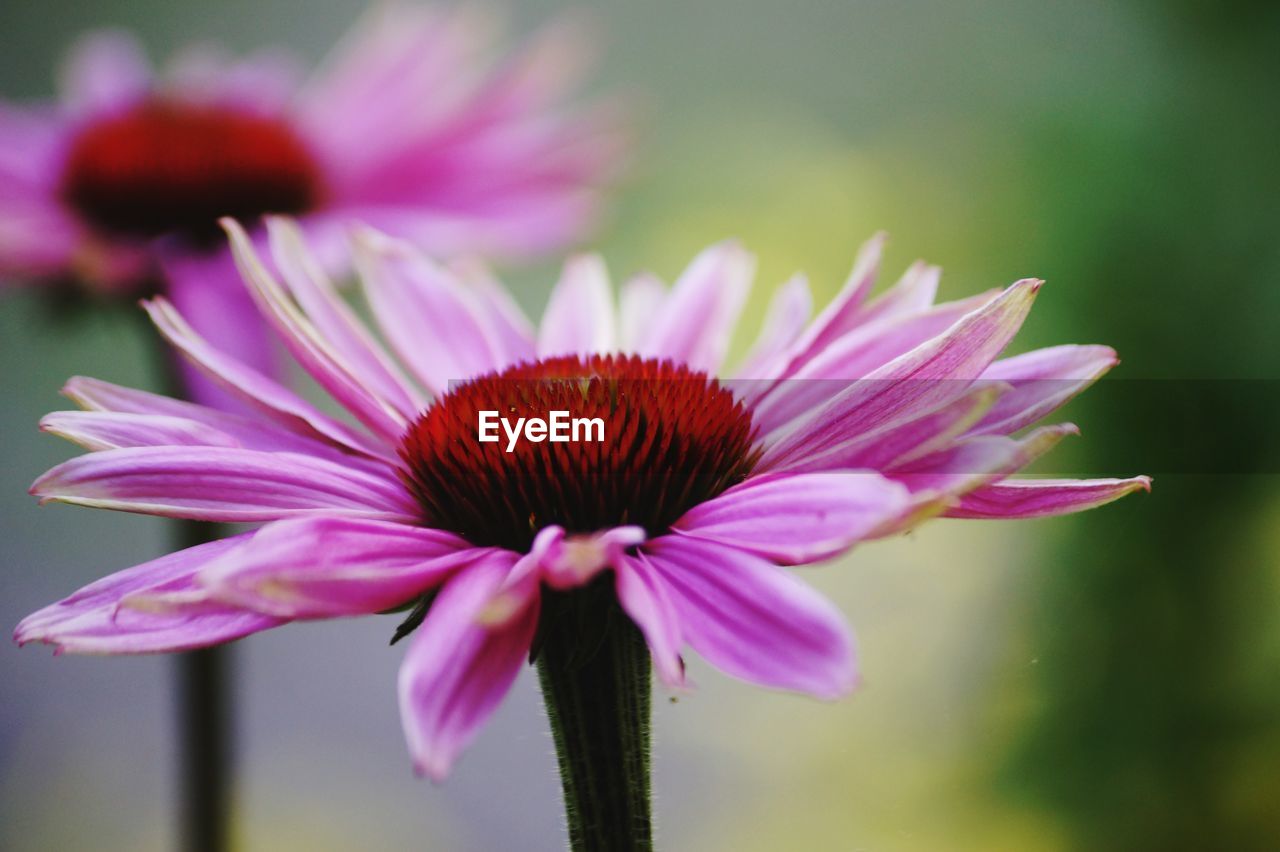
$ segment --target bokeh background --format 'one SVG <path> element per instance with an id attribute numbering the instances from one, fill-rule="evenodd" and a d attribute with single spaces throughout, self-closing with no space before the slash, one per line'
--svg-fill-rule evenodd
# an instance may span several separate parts
<path id="1" fill-rule="evenodd" d="M 596 239 L 618 276 L 647 267 L 670 277 L 704 243 L 738 235 L 760 256 L 761 282 L 746 327 L 758 321 L 769 288 L 797 269 L 808 271 L 821 299 L 834 294 L 860 241 L 881 228 L 892 233 L 886 278 L 920 255 L 946 266 L 943 296 L 956 297 L 1032 274 L 1049 280 L 1018 346 L 1105 341 L 1121 350 L 1119 378 L 1071 405 L 1085 436 L 1059 452 L 1055 473 L 1156 474 L 1156 491 L 1082 517 L 1019 523 L 935 522 L 900 540 L 871 545 L 806 576 L 847 611 L 859 637 L 866 688 L 833 706 L 744 687 L 693 661 L 698 693 L 656 709 L 657 820 L 661 845 L 672 850 L 1243 850 L 1280 848 L 1280 500 L 1275 431 L 1280 360 L 1280 22 L 1274 3 L 1137 0 L 1042 2 L 613 0 L 592 9 L 607 34 L 595 88 L 633 91 L 645 106 L 640 162 Z M 563 841 L 553 754 L 531 671 L 445 786 L 414 780 L 401 738 L 393 691 L 400 650 L 385 647 L 393 623 L 378 618 L 295 626 L 237 644 L 240 753 L 236 836 L 242 849 L 561 849 Z M 172 659 L 65 658 L 0 645 L 0 849 L 170 849 L 176 800 Z M 115 314 L 57 319 L 30 293 L 0 294 L 0 555 L 0 623 L 5 626 L 95 577 L 159 554 L 167 544 L 162 522 L 67 507 L 37 509 L 25 485 L 73 450 L 34 428 L 66 376 L 83 372 L 126 384 L 155 385 L 132 320 Z M 48 96 L 59 53 L 80 30 L 109 24 L 136 29 L 156 57 L 195 37 L 246 49 L 275 41 L 316 59 L 362 9 L 359 2 L 92 0 L 13 0 L 0 6 L 0 93 L 7 98 Z M 555 269 L 550 264 L 513 274 L 526 306 L 540 311 Z M 542 0 L 515 9 L 514 28 L 526 31 L 560 8 Z M 1218 388 L 1237 404 L 1226 415 L 1203 389 Z M 1173 424 L 1166 400 L 1183 400 Z"/>

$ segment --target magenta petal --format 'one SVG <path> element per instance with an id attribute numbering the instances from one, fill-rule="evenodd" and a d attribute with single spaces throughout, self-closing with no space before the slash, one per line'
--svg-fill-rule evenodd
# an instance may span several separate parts
<path id="1" fill-rule="evenodd" d="M 615 566 L 615 589 L 618 600 L 623 609 L 641 631 L 650 650 L 659 680 L 667 687 L 676 688 L 685 686 L 685 670 L 680 654 L 682 638 L 679 618 L 664 581 L 655 569 L 642 557 L 620 555 Z"/>
<path id="2" fill-rule="evenodd" d="M 232 436 L 197 421 L 165 415 L 124 413 L 97 411 L 61 411 L 48 414 L 39 421 L 41 430 L 64 438 L 92 451 L 133 447 L 158 446 L 209 446 L 236 447 L 241 446 Z"/>
<path id="3" fill-rule="evenodd" d="M 298 225 L 291 220 L 273 217 L 267 223 L 273 258 L 285 283 L 308 317 L 336 352 L 356 369 L 361 377 L 378 396 L 387 401 L 406 417 L 413 417 L 424 405 L 424 398 L 403 375 L 398 367 L 337 292 L 312 251 L 308 249 Z"/>
<path id="4" fill-rule="evenodd" d="M 754 272 L 754 258 L 735 242 L 717 244 L 701 252 L 683 272 L 664 301 L 659 315 L 650 326 L 645 337 L 637 346 L 638 354 L 669 359 L 689 365 L 692 369 L 716 373 L 727 351 L 729 340 L 748 293 Z"/>
<path id="5" fill-rule="evenodd" d="M 254 533 L 247 533 L 170 554 L 109 576 L 87 586 L 67 598 L 30 615 L 19 624 L 13 636 L 19 644 L 38 641 L 57 646 L 59 652 L 111 654 L 129 654 L 179 651 L 225 642 L 284 623 L 279 619 L 200 599 L 191 579 L 202 567 L 242 546 Z M 120 605 L 125 598 L 151 593 L 188 594 L 191 603 L 152 610 Z"/>
<path id="6" fill-rule="evenodd" d="M 287 618 L 321 618 L 376 613 L 413 601 L 458 569 L 486 554 L 451 533 L 403 524 L 346 518 L 320 517 L 275 522 L 262 529 L 248 545 L 205 567 L 197 578 L 216 598 L 255 611 Z"/>
<path id="7" fill-rule="evenodd" d="M 97 113 L 125 106 L 145 95 L 152 85 L 152 72 L 141 46 L 130 33 L 120 30 L 101 30 L 81 37 L 72 48 L 61 71 L 60 84 L 62 98 L 72 111 L 80 115 Z"/>
<path id="8" fill-rule="evenodd" d="M 355 254 L 366 296 L 381 329 L 402 360 L 432 393 L 446 393 L 451 381 L 462 381 L 504 366 L 497 324 L 487 316 L 487 303 L 468 291 L 454 275 L 434 264 L 407 243 L 370 230 L 361 233 Z"/>
<path id="9" fill-rule="evenodd" d="M 450 579 L 433 602 L 426 619 L 413 637 L 399 674 L 399 700 L 402 724 L 416 771 L 439 781 L 447 776 L 460 753 L 466 748 L 509 690 L 529 652 L 540 609 L 535 600 L 520 613 L 498 625 L 483 623 L 482 614 L 510 571 L 517 555 L 498 551 Z"/>
<path id="10" fill-rule="evenodd" d="M 1140 490 L 1150 492 L 1151 482 L 1150 477 L 1141 476 L 1128 479 L 1101 479 L 1087 480 L 1011 479 L 981 487 L 963 496 L 958 504 L 945 512 L 946 517 L 985 519 L 1017 519 L 1047 517 L 1082 511 L 1098 507 Z"/>
<path id="11" fill-rule="evenodd" d="M 900 515 L 910 502 L 907 488 L 872 471 L 835 471 L 799 475 L 778 474 L 757 476 L 690 510 L 674 526 L 675 531 L 695 538 L 719 542 L 773 561 L 797 565 L 837 555 L 871 534 L 885 522 Z"/>
<path id="12" fill-rule="evenodd" d="M 680 621 L 684 640 L 709 662 L 729 674 L 759 685 L 794 690 L 829 700 L 850 692 L 857 682 L 856 664 L 851 635 L 842 616 L 827 600 L 789 572 L 745 551 L 683 536 L 666 536 L 647 543 L 641 552 L 665 582 Z"/>
<path id="13" fill-rule="evenodd" d="M 1037 421 L 1059 408 L 1090 385 L 1118 363 L 1115 351 L 1107 346 L 1066 345 L 1032 351 L 992 363 L 984 373 L 982 378 L 1007 382 L 1012 388 L 972 430 L 974 434 L 1011 433 Z"/>
<path id="14" fill-rule="evenodd" d="M 370 471 L 386 470 L 386 465 L 377 460 L 343 451 L 331 443 L 298 433 L 261 417 L 247 417 L 78 375 L 70 379 L 62 390 L 62 394 L 89 411 L 83 413 L 90 415 L 106 414 L 123 416 L 140 415 L 146 418 L 156 417 L 198 424 L 209 429 L 208 433 L 200 433 L 187 426 L 183 427 L 185 435 L 228 436 L 234 439 L 234 445 L 253 450 L 294 452 L 317 456 Z M 90 418 L 73 424 L 82 434 L 66 434 L 69 438 L 87 446 L 86 441 L 93 440 L 102 443 L 127 437 L 115 429 L 112 435 L 104 434 L 108 423 Z M 91 423 L 93 435 L 85 427 Z M 132 446 L 156 445 L 139 443 Z M 135 437 L 146 437 L 139 432 Z"/>
<path id="15" fill-rule="evenodd" d="M 372 432 L 393 445 L 408 425 L 408 418 L 415 414 L 374 393 L 376 378 L 362 374 L 356 364 L 344 358 L 295 305 L 262 262 L 244 230 L 234 221 L 224 220 L 223 224 L 229 235 L 236 264 L 261 312 L 273 326 L 278 336 L 300 366 L 335 400 L 350 412 Z M 304 258 L 295 258 L 296 263 L 306 263 Z"/>
<path id="16" fill-rule="evenodd" d="M 615 316 L 610 281 L 603 261 L 597 255 L 585 255 L 571 259 L 566 263 L 559 282 L 552 293 L 541 323 L 537 347 L 539 357 L 610 352 L 616 349 Z"/>
<path id="17" fill-rule="evenodd" d="M 415 503 L 391 472 L 378 475 L 313 457 L 290 453 L 272 453 L 217 447 L 143 447 L 109 450 L 74 458 L 48 471 L 33 484 L 31 491 L 44 502 L 51 501 L 163 516 L 227 522 L 253 522 L 274 520 L 291 516 L 322 513 L 414 523 L 419 513 Z"/>
<path id="18" fill-rule="evenodd" d="M 967 390 L 967 383 L 977 379 L 1011 340 L 1028 313 L 1041 282 L 1031 280 L 1019 281 L 982 307 L 965 315 L 945 332 L 898 357 L 836 394 L 829 402 L 815 408 L 773 437 L 761 463 L 770 467 L 789 464 L 826 451 L 860 432 L 872 431 L 891 421 L 920 414 L 957 398 Z"/>
<path id="19" fill-rule="evenodd" d="M 142 303 L 164 337 L 209 378 L 242 401 L 258 415 L 264 415 L 291 431 L 344 448 L 376 457 L 393 457 L 389 448 L 360 434 L 345 424 L 326 414 L 263 373 L 210 345 L 185 321 L 172 304 L 161 297 Z"/>
<path id="20" fill-rule="evenodd" d="M 765 314 L 764 325 L 743 362 L 735 372 L 736 379 L 746 380 L 761 380 L 777 378 L 785 364 L 784 356 L 803 330 L 811 315 L 812 309 L 812 297 L 807 278 L 798 274 L 790 279 L 775 293 Z"/>
<path id="21" fill-rule="evenodd" d="M 228 253 L 223 252 L 207 258 L 167 257 L 162 267 L 167 282 L 166 295 L 199 336 L 223 356 L 228 356 L 266 376 L 277 377 L 281 371 L 266 323 L 240 277 Z M 179 363 L 187 388 L 188 398 L 209 406 L 235 412 L 244 412 L 251 408 L 250 404 L 190 363 L 183 361 Z"/>

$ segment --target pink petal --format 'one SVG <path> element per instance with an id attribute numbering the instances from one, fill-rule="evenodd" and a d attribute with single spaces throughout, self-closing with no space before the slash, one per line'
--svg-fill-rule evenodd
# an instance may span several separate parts
<path id="1" fill-rule="evenodd" d="M 63 394 L 82 407 L 90 410 L 89 414 L 104 413 L 168 418 L 196 423 L 208 427 L 213 435 L 221 434 L 232 437 L 237 445 L 246 449 L 303 453 L 372 471 L 385 470 L 386 465 L 376 460 L 342 451 L 330 443 L 299 434 L 262 418 L 252 419 L 223 411 L 86 377 L 70 378 L 62 390 Z M 76 425 L 83 427 L 84 421 Z"/>
<path id="2" fill-rule="evenodd" d="M 207 565 L 197 578 L 217 599 L 258 612 L 291 619 L 325 618 L 382 612 L 421 596 L 455 571 L 487 555 L 451 533 L 411 525 L 337 517 L 318 517 L 275 522 L 263 528 L 245 547 Z"/>
<path id="3" fill-rule="evenodd" d="M 151 69 L 141 47 L 131 34 L 122 30 L 104 30 L 84 36 L 73 46 L 60 75 L 61 100 L 75 112 L 82 115 L 125 106 L 146 94 L 151 86 Z"/>
<path id="4" fill-rule="evenodd" d="M 450 268 L 476 296 L 484 305 L 496 331 L 496 341 L 501 344 L 501 362 L 507 365 L 535 358 L 535 331 L 532 324 L 506 288 L 484 264 L 474 259 L 453 262 Z"/>
<path id="5" fill-rule="evenodd" d="M 145 447 L 107 450 L 71 459 L 45 473 L 33 485 L 31 491 L 44 502 L 54 501 L 147 514 L 223 522 L 256 522 L 317 513 L 339 514 L 348 517 L 415 522 L 418 512 L 413 500 L 390 471 L 381 476 L 305 455 L 210 447 Z"/>
<path id="6" fill-rule="evenodd" d="M 629 353 L 639 351 L 640 344 L 648 337 L 655 321 L 659 318 L 662 306 L 667 296 L 666 285 L 653 275 L 641 274 L 628 279 L 622 286 L 620 296 L 619 347 L 621 351 Z"/>
<path id="7" fill-rule="evenodd" d="M 279 377 L 282 372 L 266 323 L 241 279 L 228 253 L 220 252 L 211 257 L 168 255 L 162 261 L 167 297 L 200 337 L 225 357 L 231 358 L 266 376 Z M 252 410 L 252 405 L 221 385 L 216 376 L 209 377 L 196 365 L 179 361 L 189 398 L 211 407 L 242 413 Z"/>
<path id="8" fill-rule="evenodd" d="M 481 614 L 511 569 L 516 554 L 498 552 L 448 581 L 432 604 L 425 620 L 414 636 L 399 673 L 399 700 L 402 724 L 416 771 L 439 781 L 445 779 L 456 760 L 508 692 L 528 654 L 538 619 L 539 608 L 536 602 L 498 627 L 481 623 Z"/>
<path id="9" fill-rule="evenodd" d="M 1149 477 L 1140 476 L 1129 479 L 1062 480 L 1040 479 L 1009 479 L 982 487 L 963 495 L 957 505 L 946 510 L 945 516 L 959 518 L 998 519 L 1017 519 L 1047 517 L 1082 511 L 1098 507 L 1140 490 L 1150 491 L 1151 481 Z"/>
<path id="10" fill-rule="evenodd" d="M 791 464 L 775 468 L 758 464 L 757 473 L 775 469 L 795 473 L 813 471 L 864 468 L 875 470 L 890 469 L 912 459 L 933 453 L 952 445 L 987 413 L 1008 387 L 1000 384 L 989 384 L 984 381 L 975 384 L 960 397 L 925 413 L 887 422 L 874 431 L 858 433 L 820 453 L 808 455 Z"/>
<path id="11" fill-rule="evenodd" d="M 94 411 L 63 411 L 49 413 L 39 421 L 41 430 L 64 438 L 93 451 L 132 447 L 159 446 L 204 446 L 239 447 L 239 442 L 229 435 L 211 427 L 189 419 L 164 415 L 149 415 Z"/>
<path id="12" fill-rule="evenodd" d="M 735 242 L 717 244 L 701 252 L 682 273 L 664 302 L 661 314 L 654 320 L 644 340 L 637 345 L 638 354 L 669 359 L 712 374 L 716 373 L 727 352 L 733 330 L 746 298 L 754 273 L 754 259 Z"/>
<path id="13" fill-rule="evenodd" d="M 799 564 L 825 559 L 842 552 L 868 536 L 889 519 L 898 517 L 908 505 L 910 495 L 905 487 L 872 471 L 848 471 L 792 475 L 780 474 L 757 476 L 688 511 L 674 526 L 674 531 L 701 540 L 715 541 L 778 563 Z"/>
<path id="14" fill-rule="evenodd" d="M 766 312 L 764 324 L 755 342 L 743 362 L 734 373 L 737 378 L 747 380 L 775 378 L 783 366 L 784 357 L 808 323 L 812 310 L 812 296 L 807 278 L 798 274 L 787 281 L 775 294 Z"/>
<path id="15" fill-rule="evenodd" d="M 681 536 L 666 536 L 646 543 L 641 554 L 664 581 L 680 620 L 683 639 L 709 662 L 729 674 L 760 685 L 803 692 L 830 700 L 852 691 L 857 679 L 852 639 L 842 616 L 829 602 L 789 572 L 741 550 Z"/>
<path id="16" fill-rule="evenodd" d="M 485 315 L 484 305 L 445 270 L 433 264 L 407 244 L 373 232 L 364 232 L 357 246 L 357 262 L 368 299 L 379 324 L 400 357 L 434 394 L 447 393 L 450 382 L 466 380 L 502 367 L 502 347 L 495 339 L 498 331 Z"/>
<path id="17" fill-rule="evenodd" d="M 655 569 L 642 557 L 619 555 L 615 567 L 615 590 L 620 605 L 645 636 L 659 680 L 668 688 L 680 688 L 686 686 L 685 669 L 679 652 L 683 644 L 679 617 L 665 583 Z"/>
<path id="18" fill-rule="evenodd" d="M 243 229 L 233 220 L 223 220 L 223 225 L 229 235 L 236 264 L 264 316 L 273 324 L 278 335 L 294 358 L 323 389 L 374 433 L 390 444 L 395 444 L 408 425 L 408 412 L 374 393 L 372 380 L 343 357 L 301 312 L 262 263 Z"/>
<path id="19" fill-rule="evenodd" d="M 761 463 L 767 467 L 794 463 L 837 446 L 849 436 L 878 429 L 886 423 L 922 413 L 957 398 L 967 390 L 967 383 L 980 375 L 1011 340 L 1028 313 L 1040 281 L 1027 280 L 1016 283 L 986 305 L 964 316 L 944 333 L 902 355 L 853 384 L 826 403 L 791 424 L 784 433 L 770 438 L 774 443 L 767 448 Z"/>
<path id="20" fill-rule="evenodd" d="M 823 351 L 814 355 L 786 379 L 771 386 L 767 393 L 759 395 L 752 418 L 767 433 L 780 431 L 793 421 L 852 385 L 853 381 L 869 375 L 889 362 L 944 333 L 963 317 L 989 303 L 996 293 L 992 292 L 958 301 L 936 306 L 926 311 L 902 317 L 891 316 L 859 326 L 834 341 Z"/>
<path id="21" fill-rule="evenodd" d="M 164 298 L 158 298 L 142 303 L 164 337 L 205 374 L 257 412 L 265 415 L 291 431 L 353 451 L 376 457 L 395 459 L 391 448 L 380 444 L 324 413 L 269 377 L 206 342 Z"/>
<path id="22" fill-rule="evenodd" d="M 273 258 L 285 283 L 310 320 L 334 349 L 350 364 L 377 395 L 391 404 L 405 417 L 412 417 L 424 407 L 424 399 L 338 293 L 315 256 L 305 243 L 301 230 L 294 221 L 272 216 L 267 223 Z"/>
<path id="23" fill-rule="evenodd" d="M 906 316 L 929 310 L 933 306 L 941 276 L 941 268 L 918 261 L 911 265 L 895 285 L 866 305 L 858 314 L 859 325 L 900 316 Z"/>
<path id="24" fill-rule="evenodd" d="M 1115 351 L 1107 346 L 1066 345 L 1037 350 L 994 362 L 983 372 L 983 377 L 1008 382 L 1013 388 L 972 430 L 976 434 L 1011 433 L 1039 420 L 1063 405 L 1090 385 L 1118 363 Z"/>
<path id="25" fill-rule="evenodd" d="M 780 374 L 785 377 L 798 369 L 816 354 L 824 351 L 829 344 L 858 325 L 860 310 L 876 279 L 886 236 L 882 233 L 875 236 L 860 248 L 852 270 L 840 292 L 821 312 L 809 327 L 789 349 L 785 366 Z"/>
<path id="26" fill-rule="evenodd" d="M 221 643 L 282 624 L 282 620 L 207 601 L 153 611 L 120 605 L 126 597 L 160 591 L 171 593 L 195 590 L 191 578 L 203 566 L 241 547 L 254 533 L 247 533 L 170 554 L 109 576 L 87 586 L 67 598 L 27 617 L 18 626 L 13 637 L 20 644 L 37 641 L 57 646 L 59 652 L 111 654 L 129 654 L 180 651 Z"/>
<path id="27" fill-rule="evenodd" d="M 552 292 L 541 324 L 537 349 L 539 357 L 574 354 L 608 353 L 617 348 L 614 324 L 615 312 L 608 273 L 601 258 L 596 255 L 583 255 L 571 259 L 566 263 L 559 282 Z"/>

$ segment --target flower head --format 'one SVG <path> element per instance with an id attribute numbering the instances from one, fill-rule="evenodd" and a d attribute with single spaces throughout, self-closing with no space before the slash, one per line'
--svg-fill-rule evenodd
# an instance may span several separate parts
<path id="1" fill-rule="evenodd" d="M 670 288 L 645 275 L 623 285 L 619 311 L 602 262 L 589 256 L 570 260 L 536 329 L 482 271 L 440 268 L 403 242 L 366 230 L 359 238 L 358 264 L 377 335 L 336 295 L 294 224 L 274 219 L 269 226 L 276 277 L 238 226 L 230 225 L 235 254 L 255 300 L 297 362 L 352 417 L 334 418 L 202 340 L 162 296 L 147 304 L 160 331 L 192 362 L 255 409 L 236 415 L 79 377 L 65 391 L 86 410 L 49 414 L 42 426 L 95 451 L 49 470 L 31 489 L 42 499 L 169 516 L 263 524 L 227 540 L 183 551 L 106 578 L 24 620 L 15 637 L 85 653 L 153 653 L 218 643 L 291 621 L 400 611 L 408 613 L 394 639 L 410 636 L 398 692 L 409 747 L 419 771 L 441 778 L 506 692 L 544 627 L 544 597 L 606 583 L 646 640 L 660 681 L 672 688 L 686 684 L 682 655 L 690 648 L 727 673 L 758 684 L 834 699 L 857 680 L 852 638 L 839 612 L 784 567 L 820 561 L 941 514 L 968 518 L 1033 517 L 1088 509 L 1149 485 L 1146 479 L 1079 481 L 1008 478 L 1075 428 L 1057 424 L 1010 437 L 1061 405 L 1116 363 L 1106 346 L 1065 346 L 999 359 L 1029 310 L 1039 282 L 1030 280 L 959 302 L 933 304 L 939 270 L 919 263 L 883 295 L 869 300 L 881 241 L 867 245 L 842 293 L 811 322 L 807 284 L 798 277 L 778 291 L 766 328 L 732 378 L 722 378 L 722 363 L 753 273 L 751 258 L 732 242 L 704 250 Z M 602 424 L 598 440 L 549 441 L 545 419 L 559 410 Z M 481 441 L 477 422 L 484 410 L 518 423 L 544 419 L 544 430 L 509 430 L 512 440 Z"/>
<path id="2" fill-rule="evenodd" d="M 294 215 L 329 267 L 344 262 L 347 223 L 363 221 L 446 257 L 470 252 L 519 256 L 556 248 L 580 236 L 596 220 L 597 194 L 621 162 L 619 125 L 603 108 L 573 109 L 565 104 L 586 53 L 585 33 L 569 19 L 547 29 L 523 48 L 495 59 L 492 24 L 471 10 L 446 11 L 392 4 L 371 15 L 309 80 L 301 81 L 294 63 L 276 51 L 236 59 L 201 45 L 178 54 L 162 74 L 154 74 L 134 41 L 119 31 L 92 35 L 77 45 L 65 67 L 62 96 L 56 105 L 0 108 L 0 279 L 24 278 L 47 284 L 74 280 L 92 290 L 129 295 L 162 291 L 215 343 L 264 368 L 270 353 L 251 304 L 240 287 L 216 221 L 226 215 L 255 226 L 266 213 Z"/>

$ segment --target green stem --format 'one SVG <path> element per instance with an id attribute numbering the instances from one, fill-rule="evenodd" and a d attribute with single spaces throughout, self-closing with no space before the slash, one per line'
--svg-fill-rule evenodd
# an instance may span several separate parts
<path id="1" fill-rule="evenodd" d="M 556 748 L 563 790 L 571 849 L 575 852 L 647 852 L 653 848 L 650 796 L 650 712 L 651 706 L 650 657 L 642 635 L 617 604 L 610 582 L 599 583 L 568 593 L 549 592 L 545 595 L 538 658 L 540 681 Z"/>

